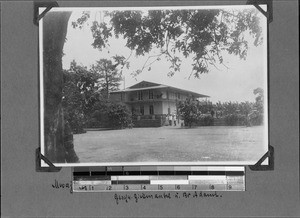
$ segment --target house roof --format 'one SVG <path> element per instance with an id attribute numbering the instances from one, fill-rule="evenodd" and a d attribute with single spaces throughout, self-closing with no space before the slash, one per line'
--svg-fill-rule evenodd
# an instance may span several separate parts
<path id="1" fill-rule="evenodd" d="M 123 90 L 113 91 L 110 93 L 120 93 L 127 92 L 144 90 L 155 89 L 170 89 L 175 90 L 179 92 L 185 93 L 189 93 L 199 98 L 202 97 L 211 97 L 206 95 L 205 95 L 194 92 L 191 91 L 178 88 L 166 85 L 155 83 L 150 82 L 146 81 L 141 81 L 143 82 L 138 83 Z"/>

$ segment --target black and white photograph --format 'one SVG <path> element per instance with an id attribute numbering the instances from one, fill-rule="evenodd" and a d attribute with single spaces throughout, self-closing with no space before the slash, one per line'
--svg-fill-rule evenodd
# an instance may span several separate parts
<path id="1" fill-rule="evenodd" d="M 253 5 L 232 6 L 131 7 L 83 8 L 52 8 L 39 22 L 39 37 L 40 123 L 41 153 L 57 166 L 70 166 L 159 165 L 254 165 L 268 150 L 268 121 L 267 18 Z"/>
<path id="2" fill-rule="evenodd" d="M 132 0 L 88 0 L 8 1 L 0 0 L 1 142 L 1 217 L 224 217 L 300 217 L 299 168 L 299 2 L 295 0 L 236 0 L 232 1 L 206 0 L 186 1 L 170 0 L 166 1 Z"/>

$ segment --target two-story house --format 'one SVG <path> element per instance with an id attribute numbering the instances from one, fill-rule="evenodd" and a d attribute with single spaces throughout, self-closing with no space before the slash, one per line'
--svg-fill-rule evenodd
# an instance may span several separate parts
<path id="1" fill-rule="evenodd" d="M 169 124 L 167 117 L 176 115 L 176 118 L 179 119 L 177 106 L 179 101 L 183 101 L 189 97 L 199 98 L 208 97 L 208 96 L 190 91 L 177 88 L 161 84 L 154 83 L 145 81 L 142 81 L 124 90 L 114 91 L 110 93 L 110 101 L 121 103 L 127 106 L 127 107 L 132 113 L 136 119 L 134 121 L 135 126 L 160 126 Z"/>

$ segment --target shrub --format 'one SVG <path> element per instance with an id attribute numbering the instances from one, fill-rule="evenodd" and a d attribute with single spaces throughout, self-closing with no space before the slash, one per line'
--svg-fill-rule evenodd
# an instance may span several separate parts
<path id="1" fill-rule="evenodd" d="M 247 123 L 247 116 L 246 115 L 242 115 L 238 114 L 238 121 L 237 125 L 246 125 Z"/>
<path id="2" fill-rule="evenodd" d="M 126 107 L 126 106 L 119 104 L 108 102 L 100 102 L 94 107 L 94 111 L 90 114 L 92 115 L 87 119 L 85 126 L 89 128 L 109 128 L 120 129 L 128 127 L 132 127 L 132 118 L 131 114 Z"/>
<path id="3" fill-rule="evenodd" d="M 108 127 L 109 127 L 109 121 L 110 123 L 107 113 L 107 111 L 102 108 L 94 111 L 91 116 L 86 123 L 86 127 L 91 128 Z"/>
<path id="4" fill-rule="evenodd" d="M 226 125 L 232 126 L 236 124 L 235 123 L 237 122 L 237 116 L 236 116 L 233 114 L 227 114 L 229 115 L 225 115 L 225 121 Z"/>
<path id="5" fill-rule="evenodd" d="M 125 106 L 117 104 L 111 104 L 108 108 L 107 114 L 112 128 L 120 129 L 125 128 L 131 125 L 132 121 L 131 116 L 131 114 Z"/>
<path id="6" fill-rule="evenodd" d="M 197 107 L 198 101 L 191 98 L 189 98 L 184 101 L 184 102 L 179 102 L 178 108 L 179 110 L 180 116 L 183 118 L 185 125 L 191 127 L 193 124 L 198 122 L 200 110 L 199 112 Z"/>
<path id="7" fill-rule="evenodd" d="M 203 126 L 212 126 L 214 122 L 214 118 L 210 115 L 206 114 L 202 115 L 201 114 L 198 120 L 198 125 Z"/>
<path id="8" fill-rule="evenodd" d="M 246 123 L 246 117 L 245 115 L 235 114 L 229 114 L 225 116 L 225 124 L 230 126 L 241 125 L 245 125 Z"/>
<path id="9" fill-rule="evenodd" d="M 95 128 L 104 127 L 106 126 L 102 124 L 104 123 L 95 118 L 91 118 L 86 122 L 85 127 L 90 128 Z"/>
<path id="10" fill-rule="evenodd" d="M 262 125 L 263 123 L 263 114 L 258 111 L 256 111 L 252 112 L 249 116 L 250 116 L 250 124 L 253 125 Z"/>

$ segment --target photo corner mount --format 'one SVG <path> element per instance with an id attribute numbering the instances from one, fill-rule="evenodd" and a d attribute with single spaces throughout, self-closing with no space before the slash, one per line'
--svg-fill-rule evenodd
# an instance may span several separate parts
<path id="1" fill-rule="evenodd" d="M 36 151 L 36 171 L 39 172 L 59 172 L 61 169 L 61 167 L 57 167 L 42 154 L 41 155 L 40 148 L 37 148 Z M 47 165 L 48 163 L 48 167 L 43 167 L 42 168 L 41 163 L 42 159 Z"/>
<path id="2" fill-rule="evenodd" d="M 255 171 L 273 171 L 274 169 L 274 150 L 273 146 L 269 145 L 269 149 L 263 156 L 255 165 L 251 165 L 249 166 L 250 170 Z M 268 165 L 262 165 L 262 164 L 268 157 Z"/>
<path id="3" fill-rule="evenodd" d="M 257 10 L 259 10 L 267 19 L 268 23 L 271 23 L 273 20 L 273 0 L 247 0 L 247 2 L 246 4 L 255 6 Z M 260 5 L 261 5 L 263 4 L 267 5 L 267 10 L 262 9 Z"/>
<path id="4" fill-rule="evenodd" d="M 34 16 L 33 23 L 38 26 L 39 20 L 43 18 L 46 14 L 47 12 L 51 10 L 51 8 L 55 7 L 59 7 L 58 3 L 55 1 L 35 1 L 34 4 Z M 46 8 L 45 9 L 40 15 L 39 10 L 40 7 Z"/>

